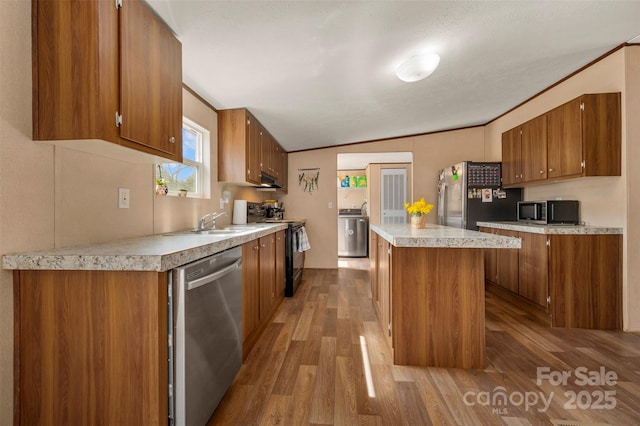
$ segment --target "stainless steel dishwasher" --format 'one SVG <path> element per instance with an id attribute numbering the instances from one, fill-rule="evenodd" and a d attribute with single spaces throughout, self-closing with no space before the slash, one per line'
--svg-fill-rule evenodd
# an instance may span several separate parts
<path id="1" fill-rule="evenodd" d="M 242 252 L 239 246 L 175 269 L 171 275 L 170 290 L 169 317 L 173 319 L 169 341 L 172 346 L 169 351 L 169 405 L 171 422 L 175 425 L 205 425 L 221 400 L 242 365 Z"/>

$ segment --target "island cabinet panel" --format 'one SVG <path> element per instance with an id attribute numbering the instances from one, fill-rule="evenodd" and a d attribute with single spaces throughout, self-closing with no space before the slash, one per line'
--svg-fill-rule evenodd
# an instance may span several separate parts
<path id="1" fill-rule="evenodd" d="M 551 326 L 597 329 L 622 329 L 621 283 L 622 279 L 622 235 L 569 235 L 557 236 L 550 237 L 549 272 Z"/>
<path id="2" fill-rule="evenodd" d="M 392 248 L 392 324 L 394 364 L 462 368 L 484 368 L 485 362 L 484 263 L 484 249 L 446 248 Z"/>
<path id="3" fill-rule="evenodd" d="M 519 256 L 520 250 L 507 250 L 485 249 L 485 279 L 509 291 L 517 294 L 519 290 Z M 517 231 L 502 230 L 480 227 L 480 231 L 500 235 L 512 237 L 521 237 Z"/>
<path id="4" fill-rule="evenodd" d="M 378 296 L 378 286 L 377 282 L 378 276 L 378 260 L 377 255 L 378 251 L 379 239 L 378 234 L 370 230 L 370 247 L 369 251 L 370 267 L 370 275 L 372 299 L 376 307 L 379 299 Z"/>
<path id="5" fill-rule="evenodd" d="M 547 235 L 520 232 L 514 234 L 519 234 L 522 244 L 519 256 L 519 266 L 515 271 L 517 275 L 513 278 L 519 283 L 517 293 L 527 299 L 545 308 L 547 307 L 548 283 Z M 573 262 L 569 256 L 565 259 L 568 263 Z"/>
<path id="6" fill-rule="evenodd" d="M 14 276 L 15 322 L 15 424 L 134 424 L 138 425 L 167 424 L 168 418 L 167 273 L 149 272 L 77 271 L 15 271 Z"/>

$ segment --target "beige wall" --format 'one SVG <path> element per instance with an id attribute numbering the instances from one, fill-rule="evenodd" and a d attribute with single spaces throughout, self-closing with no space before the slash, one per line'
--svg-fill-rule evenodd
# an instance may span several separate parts
<path id="1" fill-rule="evenodd" d="M 624 274 L 625 285 L 623 298 L 625 302 L 625 327 L 630 330 L 640 330 L 640 312 L 637 308 L 638 301 L 640 301 L 640 263 L 636 260 L 640 259 L 640 196 L 640 170 L 637 163 L 640 157 L 640 46 L 633 46 L 625 49 L 625 77 L 626 88 L 623 100 L 626 110 L 626 173 L 626 189 L 625 198 L 627 202 L 626 211 L 627 218 L 625 234 L 625 240 L 626 250 Z"/>
<path id="2" fill-rule="evenodd" d="M 30 1 L 1 1 L 0 6 L 0 111 L 0 253 L 52 247 L 54 240 L 54 221 L 53 148 L 31 142 L 31 74 Z M 11 271 L 0 270 L 0 413 L 1 423 L 11 424 L 13 405 L 13 292 Z"/>

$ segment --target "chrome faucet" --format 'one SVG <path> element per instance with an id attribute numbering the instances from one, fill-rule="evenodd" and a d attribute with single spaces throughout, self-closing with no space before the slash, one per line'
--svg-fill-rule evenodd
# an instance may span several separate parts
<path id="1" fill-rule="evenodd" d="M 228 212 L 215 212 L 204 215 L 199 221 L 198 230 L 205 230 L 208 223 L 210 225 L 209 229 L 215 229 L 215 222 L 217 218 L 221 216 L 228 215 Z"/>

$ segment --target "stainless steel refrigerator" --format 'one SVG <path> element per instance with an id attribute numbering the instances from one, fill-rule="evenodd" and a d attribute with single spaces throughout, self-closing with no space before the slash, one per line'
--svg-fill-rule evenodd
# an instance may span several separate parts
<path id="1" fill-rule="evenodd" d="M 481 221 L 517 221 L 517 202 L 522 200 L 522 189 L 502 189 L 501 162 L 475 162 L 465 161 L 439 171 L 438 192 L 438 223 L 443 225 L 474 230 L 478 229 L 476 222 Z"/>

